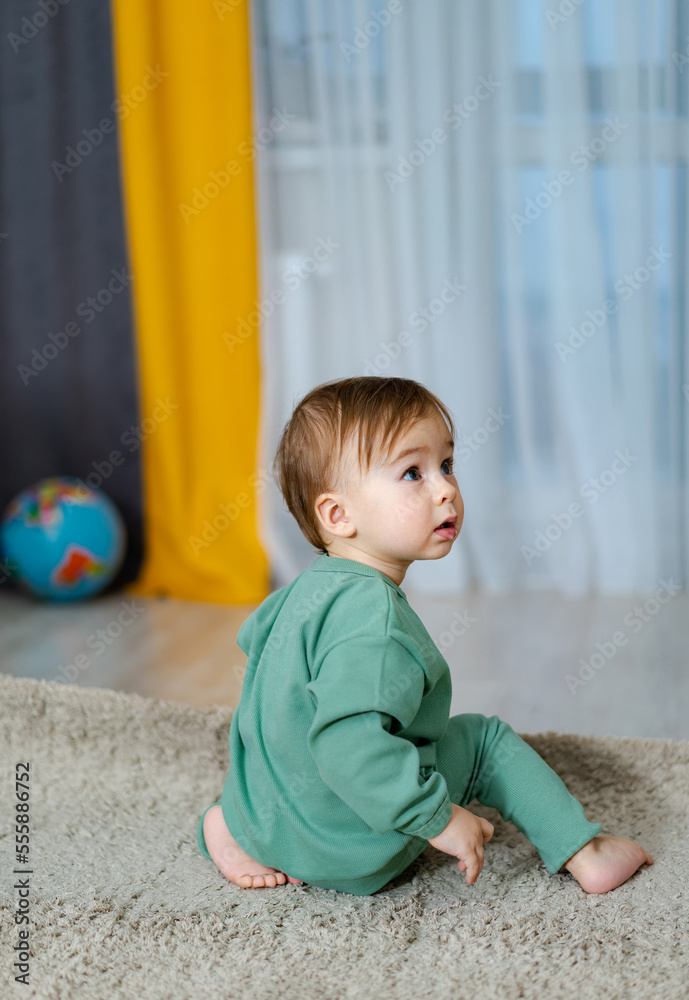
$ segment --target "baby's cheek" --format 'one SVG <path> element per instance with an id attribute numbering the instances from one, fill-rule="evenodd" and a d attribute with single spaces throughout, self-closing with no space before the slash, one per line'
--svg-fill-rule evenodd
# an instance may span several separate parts
<path id="1" fill-rule="evenodd" d="M 403 505 L 399 505 L 396 512 L 398 522 L 403 526 L 408 526 L 418 519 L 419 509 L 420 506 L 418 501 L 413 500 Z"/>

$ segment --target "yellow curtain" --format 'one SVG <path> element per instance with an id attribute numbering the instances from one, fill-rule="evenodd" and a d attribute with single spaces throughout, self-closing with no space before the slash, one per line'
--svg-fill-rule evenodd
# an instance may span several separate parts
<path id="1" fill-rule="evenodd" d="M 257 502 L 268 475 L 256 468 L 259 388 L 256 242 L 251 111 L 248 4 L 243 0 L 197 4 L 184 0 L 112 0 L 117 100 L 113 110 L 118 120 L 136 328 L 140 392 L 140 429 L 144 473 L 145 559 L 139 579 L 128 589 L 133 593 L 233 603 L 259 603 L 268 593 L 268 563 L 257 536 Z"/>

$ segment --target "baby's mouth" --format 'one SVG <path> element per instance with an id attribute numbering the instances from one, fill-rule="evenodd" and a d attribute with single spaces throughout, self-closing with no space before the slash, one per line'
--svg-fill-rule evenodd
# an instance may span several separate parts
<path id="1" fill-rule="evenodd" d="M 457 533 L 456 529 L 457 515 L 441 523 L 433 532 L 444 538 L 454 538 Z"/>

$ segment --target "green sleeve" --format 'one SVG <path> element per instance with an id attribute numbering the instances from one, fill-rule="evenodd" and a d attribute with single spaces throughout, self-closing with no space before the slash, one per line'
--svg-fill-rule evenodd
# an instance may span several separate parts
<path id="1" fill-rule="evenodd" d="M 393 830 L 427 839 L 434 837 L 444 829 L 451 817 L 452 809 L 445 778 L 437 771 L 427 778 L 421 774 L 418 749 L 410 740 L 397 734 L 411 724 L 421 704 L 426 675 L 410 651 L 392 637 L 359 635 L 336 644 L 325 656 L 316 675 L 306 687 L 315 702 L 315 714 L 308 732 L 307 743 L 322 779 L 372 829 L 381 834 Z"/>

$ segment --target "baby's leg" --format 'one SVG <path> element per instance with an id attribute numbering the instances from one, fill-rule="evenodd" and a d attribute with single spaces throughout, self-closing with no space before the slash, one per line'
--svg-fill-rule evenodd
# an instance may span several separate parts
<path id="1" fill-rule="evenodd" d="M 208 852 L 221 873 L 230 881 L 238 884 L 242 888 L 271 887 L 288 882 L 294 884 L 303 884 L 299 881 L 274 868 L 265 866 L 256 861 L 240 847 L 231 835 L 225 822 L 220 804 L 216 804 L 208 810 L 203 821 L 203 834 Z"/>
<path id="2" fill-rule="evenodd" d="M 590 823 L 586 818 L 581 804 L 570 794 L 562 780 L 533 749 L 496 716 L 488 718 L 481 715 L 467 714 L 450 717 L 444 738 L 436 744 L 436 767 L 446 779 L 451 801 L 464 807 L 475 798 L 484 805 L 496 808 L 505 819 L 511 821 L 537 848 L 549 872 L 553 874 L 566 867 L 587 892 L 606 892 L 625 881 L 643 864 L 653 862 L 646 851 L 632 841 L 621 838 L 599 836 L 602 825 Z"/>

